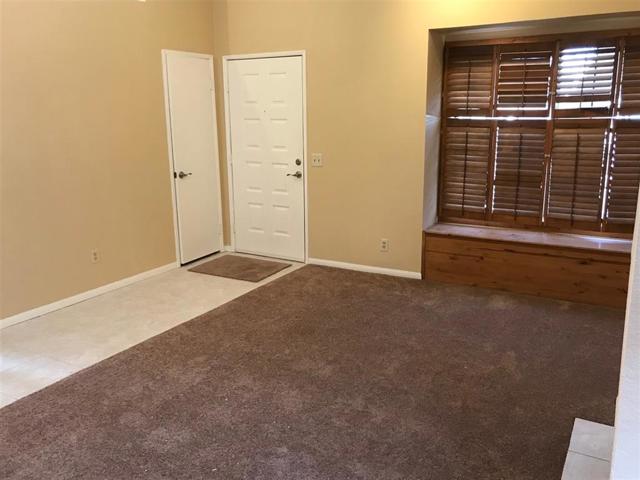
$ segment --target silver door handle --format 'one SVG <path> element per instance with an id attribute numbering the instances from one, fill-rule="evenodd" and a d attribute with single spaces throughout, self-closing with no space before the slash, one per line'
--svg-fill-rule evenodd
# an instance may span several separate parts
<path id="1" fill-rule="evenodd" d="M 290 173 L 287 174 L 287 176 L 293 176 L 299 179 L 300 178 L 302 177 L 302 172 L 300 171 L 296 171 L 296 172 L 292 174 Z"/>
<path id="2" fill-rule="evenodd" d="M 186 172 L 181 171 L 178 173 L 178 177 L 181 179 L 188 176 L 192 175 L 192 172 L 184 173 Z"/>

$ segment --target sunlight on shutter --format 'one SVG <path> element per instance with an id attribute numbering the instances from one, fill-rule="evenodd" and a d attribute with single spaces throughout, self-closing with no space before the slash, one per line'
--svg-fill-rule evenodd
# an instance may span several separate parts
<path id="1" fill-rule="evenodd" d="M 462 215 L 471 212 L 477 212 L 484 213 L 486 206 L 486 197 L 488 166 L 490 147 L 490 129 L 483 127 L 448 127 L 445 134 L 444 193 L 444 208 L 455 211 Z"/>
<path id="2" fill-rule="evenodd" d="M 551 80 L 551 68 L 553 49 L 552 45 L 522 45 L 516 46 L 502 47 L 499 54 L 498 63 L 497 99 L 497 109 L 512 114 L 530 114 L 543 117 L 547 116 L 549 105 L 549 92 Z"/>
<path id="3" fill-rule="evenodd" d="M 623 68 L 621 82 L 621 96 L 620 113 L 625 115 L 632 114 L 640 114 L 640 39 L 635 39 L 635 41 L 628 41 L 625 50 L 623 58 Z"/>
<path id="4" fill-rule="evenodd" d="M 505 213 L 515 216 L 539 216 L 542 203 L 542 185 L 544 169 L 545 128 L 519 128 L 499 127 L 497 135 L 497 147 L 493 199 L 493 211 L 497 213 Z"/>
<path id="5" fill-rule="evenodd" d="M 632 226 L 634 222 L 640 181 L 640 129 L 619 127 L 614 134 L 611 165 L 609 175 L 607 198 L 607 223 L 612 224 L 624 224 Z"/>
<path id="6" fill-rule="evenodd" d="M 557 86 L 557 101 L 556 106 L 557 110 L 608 109 L 612 106 L 611 102 L 616 54 L 615 44 L 600 46 L 583 46 L 563 48 L 560 53 Z"/>
<path id="7" fill-rule="evenodd" d="M 548 217 L 568 220 L 570 224 L 579 221 L 599 222 L 602 176 L 607 133 L 607 128 L 584 128 L 568 129 L 558 128 L 554 129 L 549 192 Z"/>
<path id="8" fill-rule="evenodd" d="M 450 49 L 447 61 L 445 88 L 446 88 L 445 109 L 447 116 L 474 115 L 488 115 L 491 107 L 492 74 L 493 64 L 493 49 L 484 47 L 478 48 L 474 47 L 466 48 Z"/>

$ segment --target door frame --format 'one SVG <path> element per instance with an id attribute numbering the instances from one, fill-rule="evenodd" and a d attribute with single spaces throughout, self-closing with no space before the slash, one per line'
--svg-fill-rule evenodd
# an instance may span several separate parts
<path id="1" fill-rule="evenodd" d="M 293 51 L 269 52 L 262 53 L 226 55 L 222 57 L 223 73 L 224 104 L 225 122 L 225 146 L 227 173 L 230 234 L 230 244 L 225 246 L 225 250 L 236 251 L 235 244 L 235 216 L 234 201 L 233 172 L 231 146 L 230 112 L 229 101 L 228 62 L 235 60 L 257 59 L 291 57 L 301 57 L 302 65 L 302 97 L 303 145 L 303 187 L 304 193 L 303 197 L 304 225 L 304 263 L 308 263 L 309 253 L 309 240 L 308 227 L 309 223 L 308 210 L 308 177 L 307 128 L 307 89 L 306 66 L 306 50 L 297 50 Z"/>
<path id="2" fill-rule="evenodd" d="M 171 189 L 172 209 L 176 263 L 178 267 L 182 266 L 181 259 L 180 236 L 178 214 L 178 208 L 174 176 L 175 168 L 173 150 L 172 128 L 171 124 L 168 68 L 167 55 L 178 55 L 208 60 L 210 68 L 211 83 L 212 87 L 211 93 L 212 105 L 216 127 L 215 134 L 217 137 L 217 115 L 215 99 L 215 83 L 213 55 L 167 49 L 161 49 L 165 110 L 166 132 L 167 139 L 170 181 Z M 216 180 L 219 186 L 218 202 L 219 228 L 220 245 L 224 250 L 222 205 L 222 188 L 219 153 L 219 146 L 215 157 L 216 163 Z M 219 138 L 216 143 L 219 145 Z"/>

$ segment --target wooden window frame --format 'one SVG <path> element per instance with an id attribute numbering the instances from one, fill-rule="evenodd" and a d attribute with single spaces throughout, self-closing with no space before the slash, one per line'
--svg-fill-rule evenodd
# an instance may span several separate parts
<path id="1" fill-rule="evenodd" d="M 606 213 L 600 208 L 597 222 L 574 221 L 572 213 L 569 223 L 548 218 L 550 178 L 554 131 L 556 128 L 599 125 L 606 123 L 607 132 L 604 137 L 606 148 L 603 154 L 604 171 L 601 175 L 600 206 L 608 206 L 609 192 L 606 179 L 612 159 L 608 138 L 612 138 L 617 124 L 631 125 L 640 131 L 640 120 L 620 119 L 619 114 L 622 57 L 626 40 L 631 38 L 634 45 L 640 44 L 640 29 L 627 29 L 623 30 L 586 32 L 557 35 L 548 35 L 506 38 L 491 40 L 446 42 L 444 48 L 444 58 L 440 141 L 437 218 L 440 222 L 507 227 L 513 228 L 588 234 L 616 237 L 630 237 L 633 231 L 633 225 L 609 223 Z M 494 171 L 496 164 L 496 138 L 500 126 L 525 128 L 536 127 L 545 130 L 545 137 L 540 206 L 539 216 L 517 216 L 517 204 L 513 216 L 495 213 L 493 209 Z M 485 211 L 465 213 L 462 205 L 459 213 L 444 208 L 445 147 L 447 128 L 452 126 L 469 127 L 490 127 L 490 150 L 487 170 Z M 552 59 L 547 111 L 540 110 L 540 115 L 549 115 L 543 118 L 525 119 L 532 114 L 524 111 L 515 114 L 516 120 L 505 121 L 504 117 L 513 115 L 498 111 L 497 94 L 500 54 L 502 50 L 526 46 L 551 45 Z M 615 51 L 609 107 L 605 113 L 603 108 L 589 109 L 560 110 L 556 110 L 556 94 L 560 53 L 562 48 L 586 44 L 615 44 Z M 473 115 L 461 114 L 466 118 L 453 118 L 447 107 L 447 71 L 449 50 L 461 47 L 492 48 L 493 64 L 491 78 L 489 115 L 481 115 L 482 119 L 472 119 Z M 640 110 L 636 112 L 624 111 L 623 115 L 640 114 Z M 515 190 L 520 188 L 519 182 Z"/>

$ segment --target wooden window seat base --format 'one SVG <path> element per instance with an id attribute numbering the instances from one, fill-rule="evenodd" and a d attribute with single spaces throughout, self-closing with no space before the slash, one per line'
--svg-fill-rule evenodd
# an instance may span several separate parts
<path id="1" fill-rule="evenodd" d="M 504 228 L 441 223 L 428 228 L 423 234 L 423 279 L 485 287 L 585 303 L 625 308 L 630 264 L 631 240 L 561 233 L 517 230 Z"/>

